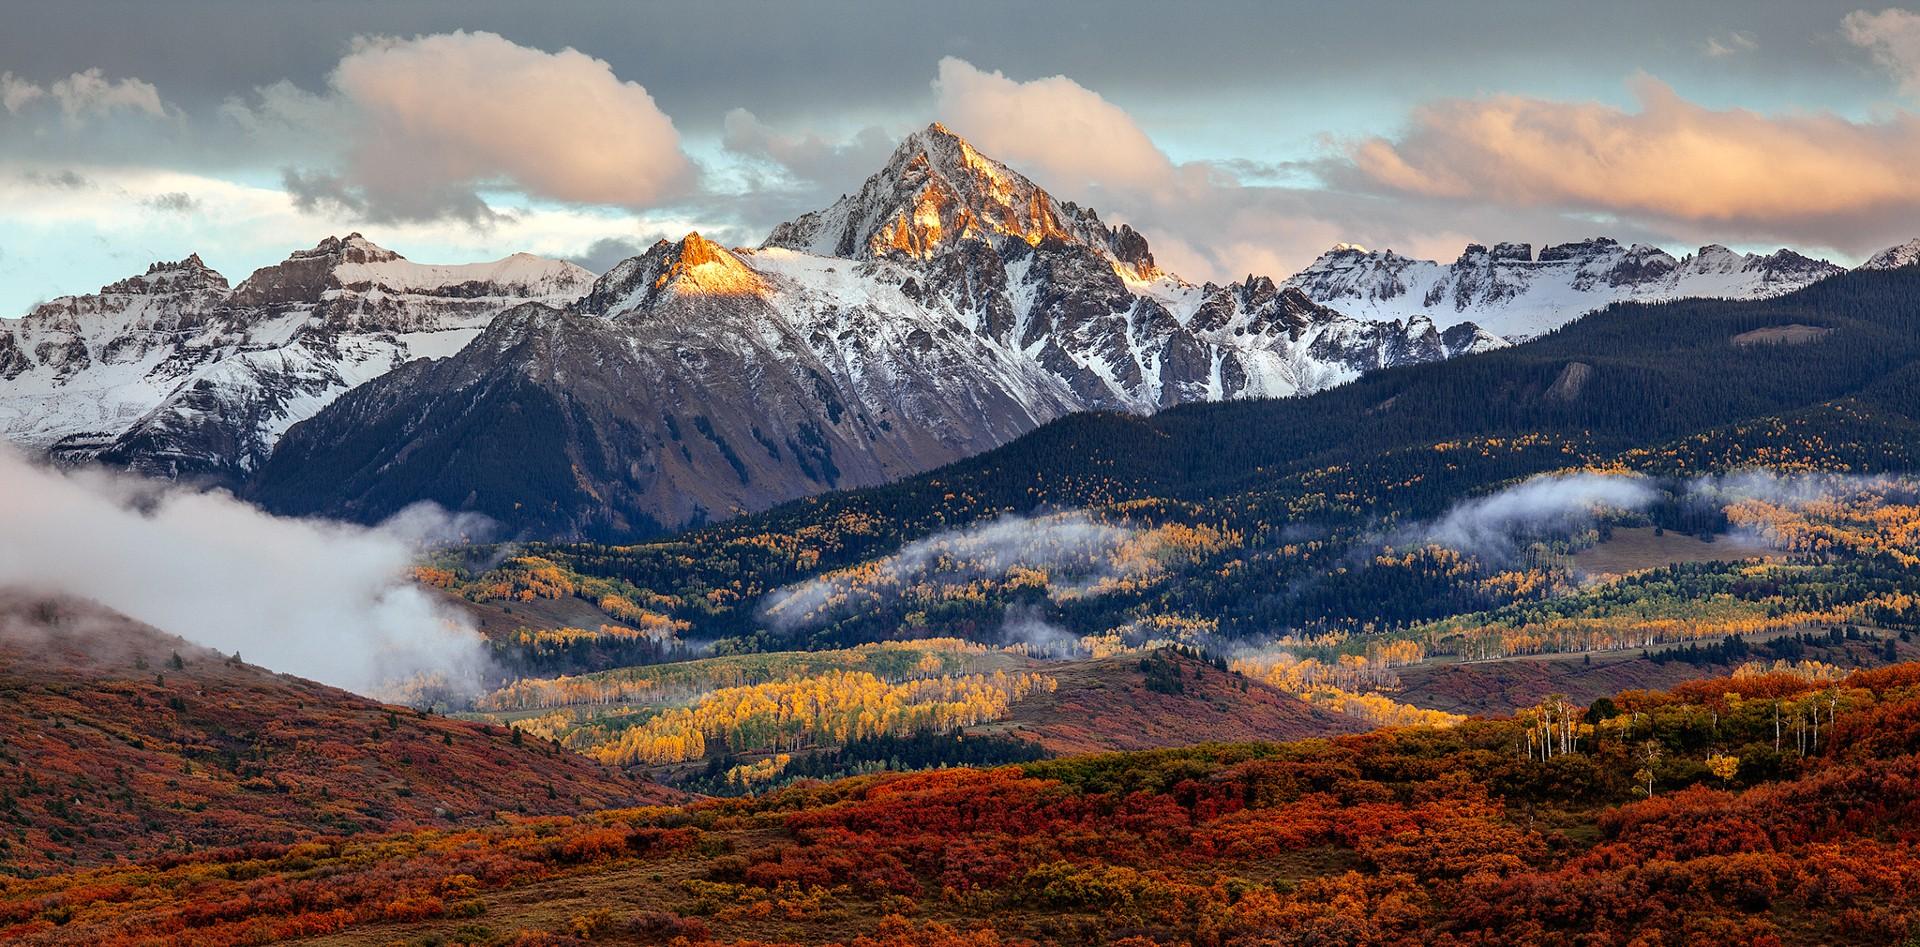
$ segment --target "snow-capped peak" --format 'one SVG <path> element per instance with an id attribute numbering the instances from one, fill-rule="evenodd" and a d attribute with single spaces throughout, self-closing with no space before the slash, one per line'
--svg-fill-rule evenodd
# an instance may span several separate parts
<path id="1" fill-rule="evenodd" d="M 1863 270 L 1875 270 L 1894 269 L 1920 263 L 1920 238 L 1916 238 L 1886 249 L 1874 255 L 1857 268 Z"/>
<path id="2" fill-rule="evenodd" d="M 667 294 L 686 296 L 741 296 L 762 294 L 766 289 L 763 278 L 731 251 L 693 231 L 679 241 L 659 240 L 644 253 L 620 262 L 594 282 L 591 290 L 575 305 L 576 310 L 610 316 L 644 308 Z"/>
<path id="3" fill-rule="evenodd" d="M 937 122 L 904 138 L 883 169 L 866 180 L 857 194 L 840 198 L 832 206 L 777 226 L 762 246 L 793 249 L 818 255 L 851 258 L 883 257 L 898 254 L 925 259 L 960 241 L 1019 239 L 1033 245 L 1052 238 L 1087 245 L 1112 263 L 1128 279 L 1151 280 L 1160 275 L 1145 239 L 1129 226 L 1108 227 L 1093 210 L 1057 200 L 1021 174 L 976 150 L 970 143 Z"/>

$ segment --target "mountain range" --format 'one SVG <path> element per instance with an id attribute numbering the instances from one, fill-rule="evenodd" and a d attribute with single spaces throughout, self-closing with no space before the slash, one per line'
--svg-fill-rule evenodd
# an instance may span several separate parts
<path id="1" fill-rule="evenodd" d="M 1182 403 L 1302 395 L 1350 382 L 1367 372 L 1497 349 L 1618 301 L 1776 296 L 1842 271 L 1787 250 L 1759 257 L 1710 246 L 1683 257 L 1603 238 L 1543 248 L 1471 245 L 1451 266 L 1340 245 L 1292 278 L 1194 284 L 1162 269 L 1141 233 L 1053 195 L 937 124 L 905 138 L 882 170 L 829 207 L 777 226 L 760 248 L 725 248 L 696 234 L 657 244 L 597 277 L 572 264 L 520 254 L 492 263 L 437 267 L 410 262 L 356 234 L 324 241 L 233 286 L 194 257 L 0 323 L 0 436 L 67 462 L 98 460 L 155 475 L 231 485 L 275 511 L 377 521 L 422 498 L 491 515 L 519 535 L 612 538 L 644 536 L 834 489 L 881 484 L 994 448 L 1065 414 L 1098 409 L 1144 414 Z M 1900 247 L 1874 259 L 1898 263 Z"/>
<path id="2" fill-rule="evenodd" d="M 235 288 L 197 256 L 150 265 L 146 273 L 105 286 L 96 294 L 58 298 L 0 326 L 0 437 L 67 461 L 97 459 L 159 476 L 238 484 L 259 468 L 281 435 L 343 393 L 413 359 L 449 356 L 470 341 L 504 308 L 533 299 L 561 305 L 585 291 L 594 276 L 576 265 L 520 254 L 490 263 L 447 266 L 417 265 L 354 234 L 331 239 L 254 274 Z"/>

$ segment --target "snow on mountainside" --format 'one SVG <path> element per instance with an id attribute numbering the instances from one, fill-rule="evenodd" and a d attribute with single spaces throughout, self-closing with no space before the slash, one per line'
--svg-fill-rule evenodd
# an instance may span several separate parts
<path id="1" fill-rule="evenodd" d="M 1264 278 L 1196 287 L 1158 269 L 1143 236 L 1061 201 L 937 125 L 908 137 L 857 194 L 778 228 L 760 249 L 726 249 L 694 233 L 616 265 L 564 313 L 519 308 L 451 359 L 374 381 L 292 431 L 260 477 L 254 494 L 275 510 L 377 519 L 424 495 L 548 534 L 623 535 L 751 510 L 830 489 L 880 483 L 995 447 L 1065 413 L 1090 409 L 1148 411 L 1188 401 L 1298 394 L 1340 383 L 1370 369 L 1437 359 L 1504 344 L 1469 325 L 1442 331 L 1425 317 L 1392 322 L 1357 321 Z M 526 437 L 534 430 L 551 465 L 504 484 L 483 466 L 471 445 Z"/>
<path id="2" fill-rule="evenodd" d="M 494 263 L 448 266 L 417 265 L 354 234 L 294 254 L 234 287 L 195 256 L 176 263 L 155 263 L 145 274 L 105 286 L 96 294 L 58 298 L 17 319 L 0 320 L 0 437 L 69 460 L 99 458 L 156 474 L 238 482 L 265 460 L 278 436 L 346 391 L 411 358 L 447 356 L 472 339 L 501 310 L 533 298 L 562 305 L 586 290 L 593 275 L 571 264 L 518 254 Z"/>
<path id="3" fill-rule="evenodd" d="M 1770 255 L 1740 254 L 1715 244 L 1678 259 L 1661 249 L 1641 245 L 1625 246 L 1605 237 L 1543 248 L 1536 258 L 1530 243 L 1472 244 L 1450 265 L 1344 244 L 1336 246 L 1286 282 L 1321 303 L 1359 318 L 1406 320 L 1422 315 L 1444 326 L 1470 320 L 1489 332 L 1510 339 L 1532 337 L 1618 301 L 1660 301 L 1693 297 L 1758 298 L 1783 294 L 1844 271 L 1840 267 L 1783 249 Z"/>
<path id="4" fill-rule="evenodd" d="M 946 308 L 976 335 L 1070 386 L 1084 407 L 1150 410 L 1185 401 L 1304 393 L 1344 381 L 1369 368 L 1421 361 L 1499 345 L 1500 340 L 1470 330 L 1449 340 L 1425 317 L 1361 323 L 1255 276 L 1229 286 L 1194 286 L 1157 267 L 1145 238 L 1126 225 L 1108 227 L 1093 210 L 1061 201 L 936 123 L 904 140 L 885 168 L 829 208 L 777 227 L 748 265 L 778 265 L 782 252 L 865 261 L 870 280 L 912 282 L 919 308 Z"/>
<path id="5" fill-rule="evenodd" d="M 1891 269 L 1920 264 L 1920 237 L 1896 246 L 1890 247 L 1876 254 L 1863 263 L 1858 269 L 1865 270 L 1874 270 Z"/>

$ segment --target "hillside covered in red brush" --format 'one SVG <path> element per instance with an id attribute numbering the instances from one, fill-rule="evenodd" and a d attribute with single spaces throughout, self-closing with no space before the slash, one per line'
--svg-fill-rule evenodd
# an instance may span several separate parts
<path id="1" fill-rule="evenodd" d="M 324 943 L 582 944 L 586 943 L 1147 944 L 1888 944 L 1909 942 L 1920 918 L 1920 664 L 1909 663 L 1826 681 L 1780 673 L 1701 681 L 1663 692 L 1631 691 L 1582 707 L 1550 701 L 1516 717 L 1283 743 L 1227 744 L 1077 757 L 988 770 L 959 769 L 806 783 L 760 797 L 545 818 L 513 818 L 482 828 L 332 838 L 167 857 L 151 865 L 110 867 L 0 884 L 0 937 L 35 944 L 248 944 L 311 936 Z"/>
<path id="2" fill-rule="evenodd" d="M 184 856 L 202 849 L 340 835 L 493 823 L 498 812 L 551 814 L 662 800 L 677 795 L 510 731 L 382 704 L 330 687 L 248 665 L 84 603 L 11 597 L 0 601 L 0 865 L 0 877 L 120 861 Z"/>

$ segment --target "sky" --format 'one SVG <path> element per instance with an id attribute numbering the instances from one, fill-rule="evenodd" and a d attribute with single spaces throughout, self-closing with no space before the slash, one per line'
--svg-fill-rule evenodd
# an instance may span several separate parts
<path id="1" fill-rule="evenodd" d="M 1749 251 L 1789 247 L 1849 264 L 1920 231 L 1920 13 L 1854 2 L 1149 3 L 548 2 L 0 0 L 0 318 L 196 252 L 233 281 L 331 235 L 355 231 L 423 263 L 469 262 L 524 251 L 577 260 L 599 271 L 657 239 L 697 231 L 732 245 L 757 245 L 772 226 L 858 188 L 906 133 L 937 119 L 1055 193 L 1143 231 L 1162 265 L 1195 281 L 1293 273 L 1338 241 L 1451 261 L 1468 242 L 1558 242 L 1602 234 L 1683 252 L 1713 241 Z"/>

